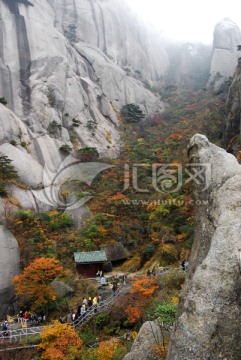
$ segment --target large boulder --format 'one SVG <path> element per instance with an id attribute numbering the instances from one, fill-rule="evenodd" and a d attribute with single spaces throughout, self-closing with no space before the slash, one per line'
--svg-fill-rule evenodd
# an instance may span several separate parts
<path id="1" fill-rule="evenodd" d="M 0 286 L 0 313 L 2 317 L 5 314 L 9 306 L 12 304 L 14 296 L 14 288 L 11 284 L 11 279 L 16 275 L 20 274 L 20 255 L 19 248 L 18 244 L 16 240 L 9 230 L 7 230 L 4 226 L 0 225 L 0 279 L 1 277 Z"/>
<path id="2" fill-rule="evenodd" d="M 240 238 L 241 228 L 241 167 L 234 156 L 209 142 L 205 136 L 196 134 L 191 140 L 189 150 L 190 162 L 201 171 L 200 178 L 193 182 L 193 194 L 195 206 L 195 237 L 189 261 L 189 267 L 184 287 L 180 297 L 180 302 L 170 344 L 167 360 L 182 360 L 205 359 L 214 360 L 223 359 L 236 360 L 240 359 L 241 345 L 240 319 L 241 315 L 241 275 L 240 260 L 241 242 Z M 201 178 L 207 180 L 200 186 Z"/>
<path id="3" fill-rule="evenodd" d="M 157 360 L 159 359 L 158 350 L 157 352 L 158 347 L 162 345 L 163 338 L 160 327 L 155 321 L 146 321 L 142 326 L 133 344 L 130 352 L 125 356 L 123 360 Z"/>
<path id="4" fill-rule="evenodd" d="M 51 284 L 54 290 L 54 291 L 58 296 L 63 297 L 67 297 L 73 295 L 74 291 L 73 288 L 72 288 L 66 284 L 60 281 L 56 280 L 54 280 Z"/>

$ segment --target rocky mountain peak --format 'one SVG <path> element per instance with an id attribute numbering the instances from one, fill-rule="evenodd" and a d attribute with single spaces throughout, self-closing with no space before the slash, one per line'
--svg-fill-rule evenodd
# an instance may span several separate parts
<path id="1" fill-rule="evenodd" d="M 199 164 L 200 168 L 206 168 L 206 178 L 208 182 L 206 189 L 195 183 L 193 195 L 196 206 L 195 210 L 196 214 L 195 237 L 189 261 L 189 268 L 177 313 L 177 317 L 172 334 L 167 360 L 219 359 L 220 355 L 222 359 L 238 359 L 241 352 L 240 322 L 241 308 L 241 299 L 240 252 L 241 248 L 240 235 L 241 228 L 240 217 L 241 212 L 240 201 L 241 167 L 234 156 L 209 142 L 205 136 L 196 134 L 190 141 L 189 155 L 191 163 Z"/>
<path id="2" fill-rule="evenodd" d="M 236 47 L 241 44 L 241 31 L 237 24 L 228 18 L 223 18 L 220 22 L 216 24 L 214 31 L 213 52 L 211 64 L 210 75 L 208 82 L 208 86 L 212 87 L 215 94 L 219 94 L 223 91 L 225 86 L 225 82 L 231 77 L 232 77 L 237 63 L 237 60 L 240 55 Z"/>

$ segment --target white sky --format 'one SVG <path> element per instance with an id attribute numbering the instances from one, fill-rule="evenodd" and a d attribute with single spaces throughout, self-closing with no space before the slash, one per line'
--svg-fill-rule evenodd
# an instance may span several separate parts
<path id="1" fill-rule="evenodd" d="M 241 28 L 241 2 L 237 0 L 164 0 L 126 0 L 143 18 L 152 22 L 155 27 L 162 30 L 163 34 L 172 39 L 178 40 L 193 41 L 201 42 L 207 44 L 211 44 L 213 40 L 213 31 L 216 23 L 226 17 L 230 18 L 232 20 Z"/>

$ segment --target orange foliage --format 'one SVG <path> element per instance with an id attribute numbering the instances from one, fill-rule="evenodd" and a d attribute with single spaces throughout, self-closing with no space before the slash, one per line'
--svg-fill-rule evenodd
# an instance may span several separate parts
<path id="1" fill-rule="evenodd" d="M 134 305 L 134 306 L 129 304 L 126 309 L 127 310 L 125 310 L 128 315 L 128 321 L 129 319 L 130 323 L 134 323 L 139 319 L 140 319 L 143 314 L 143 310 L 141 308 Z"/>
<path id="2" fill-rule="evenodd" d="M 196 110 L 198 108 L 198 104 L 197 103 L 193 103 L 189 105 L 187 105 L 186 109 L 189 111 Z"/>
<path id="3" fill-rule="evenodd" d="M 132 284 L 132 288 L 130 291 L 130 293 L 141 294 L 144 296 L 148 297 L 154 294 L 155 290 L 159 287 L 155 285 L 156 281 L 155 278 L 151 279 L 150 278 L 146 276 L 142 276 L 141 278 L 134 278 L 134 282 Z"/>
<path id="4" fill-rule="evenodd" d="M 150 201 L 147 206 L 147 211 L 150 211 L 155 210 L 158 205 L 158 202 L 154 201 Z"/>
<path id="5" fill-rule="evenodd" d="M 173 134 L 169 135 L 169 138 L 172 139 L 181 139 L 182 137 L 182 135 L 178 134 Z"/>
<path id="6" fill-rule="evenodd" d="M 41 334 L 41 342 L 39 348 L 42 352 L 41 358 L 47 360 L 55 360 L 70 359 L 74 359 L 79 352 L 81 351 L 81 347 L 83 343 L 77 334 L 71 326 L 67 324 L 62 324 L 56 320 L 55 320 L 51 326 L 45 326 Z"/>
<path id="7" fill-rule="evenodd" d="M 187 234 L 186 233 L 183 233 L 176 235 L 176 239 L 179 241 L 185 240 L 187 238 Z"/>
<path id="8" fill-rule="evenodd" d="M 127 199 L 125 195 L 121 192 L 117 192 L 114 196 L 113 195 L 111 199 L 115 201 L 122 200 L 126 200 Z"/>
<path id="9" fill-rule="evenodd" d="M 168 342 L 167 344 L 156 346 L 154 349 L 154 353 L 159 356 L 159 359 L 162 360 L 162 359 L 164 360 L 166 358 L 168 350 L 169 344 Z"/>
<path id="10" fill-rule="evenodd" d="M 180 119 L 179 124 L 188 124 L 188 120 L 184 119 L 186 118 L 181 118 L 181 121 Z"/>
<path id="11" fill-rule="evenodd" d="M 25 268 L 22 274 L 16 276 L 12 279 L 12 283 L 15 287 L 17 295 L 25 295 L 32 301 L 34 306 L 44 305 L 48 303 L 48 301 L 56 299 L 56 295 L 51 284 L 55 277 L 59 275 L 63 269 L 63 267 L 59 265 L 59 261 L 51 258 L 45 258 L 41 257 L 34 260 L 29 266 Z"/>
<path id="12" fill-rule="evenodd" d="M 143 277 L 133 279 L 132 287 L 133 288 L 129 291 L 133 298 L 129 300 L 132 305 L 129 304 L 125 310 L 128 316 L 129 321 L 132 323 L 136 322 L 144 313 L 144 307 L 148 305 L 148 304 L 151 300 L 152 296 L 158 287 L 159 286 L 155 286 L 156 280 L 155 278 L 151 279 L 150 278 L 146 276 L 141 276 Z"/>
<path id="13" fill-rule="evenodd" d="M 111 339 L 109 340 L 100 342 L 98 349 L 98 360 L 109 360 L 113 359 L 113 356 L 118 347 L 119 343 L 119 339 Z"/>

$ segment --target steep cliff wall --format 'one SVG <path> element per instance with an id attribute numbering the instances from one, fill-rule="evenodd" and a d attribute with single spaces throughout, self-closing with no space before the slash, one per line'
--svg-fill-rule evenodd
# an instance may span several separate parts
<path id="1" fill-rule="evenodd" d="M 167 360 L 184 360 L 203 359 L 216 360 L 221 359 L 236 360 L 240 359 L 241 347 L 240 317 L 241 313 L 241 275 L 240 260 L 241 242 L 240 238 L 241 226 L 240 220 L 241 212 L 241 167 L 234 156 L 210 143 L 206 137 L 201 135 L 195 135 L 190 141 L 190 162 L 206 167 L 207 189 L 203 191 L 203 183 L 201 186 L 194 183 L 194 199 L 196 203 L 196 210 L 195 240 L 192 248 L 189 269 L 181 297 L 176 320 L 171 338 L 171 342 Z"/>
<path id="2" fill-rule="evenodd" d="M 0 155 L 5 155 L 10 158 L 22 182 L 27 186 L 26 190 L 12 184 L 8 186 L 9 193 L 17 199 L 23 208 L 29 208 L 38 211 L 45 211 L 58 206 L 58 203 L 48 203 L 48 197 L 43 191 L 50 192 L 48 175 L 52 180 L 66 157 L 60 150 L 61 145 L 67 145 L 74 156 L 75 151 L 86 146 L 97 148 L 101 157 L 115 157 L 119 155 L 120 142 L 118 113 L 122 106 L 128 103 L 137 103 L 146 114 L 163 111 L 163 104 L 159 95 L 155 95 L 148 90 L 147 86 L 159 86 L 160 79 L 166 71 L 168 64 L 167 56 L 159 39 L 152 40 L 149 31 L 122 0 L 1 0 L 0 5 L 0 97 L 7 99 L 7 107 L 0 104 Z M 18 264 L 19 259 L 12 255 L 12 234 L 0 234 L 3 245 L 1 256 L 9 261 L 9 274 L 0 285 L 0 291 L 4 294 L 0 302 L 5 304 L 12 299 L 12 290 L 9 279 L 14 274 L 10 267 Z M 71 214 L 76 225 L 79 225 L 88 212 L 84 207 L 76 209 L 65 208 Z M 4 207 L 0 198 L 0 218 L 4 224 Z M 65 179 L 74 175 L 66 169 Z M 13 250 L 18 250 L 17 241 Z"/>
<path id="3" fill-rule="evenodd" d="M 238 64 L 235 71 L 233 79 L 229 88 L 228 96 L 227 96 L 224 126 L 224 134 L 225 144 L 228 150 L 234 154 L 237 155 L 241 148 L 240 128 L 241 118 L 241 110 L 240 106 L 241 100 L 241 56 L 238 60 Z"/>
<path id="4" fill-rule="evenodd" d="M 224 87 L 225 81 L 232 77 L 236 66 L 238 57 L 240 56 L 240 52 L 237 51 L 237 45 L 241 45 L 241 31 L 237 25 L 231 20 L 226 18 L 216 24 L 214 31 L 213 46 L 213 52 L 211 64 L 210 75 L 208 82 L 208 86 L 211 86 L 216 94 L 222 92 Z"/>
<path id="5" fill-rule="evenodd" d="M 133 102 L 139 104 L 146 113 L 160 111 L 163 105 L 159 97 L 152 94 L 145 88 L 144 82 L 154 85 L 166 71 L 168 64 L 167 56 L 161 45 L 157 46 L 146 29 L 122 1 L 118 0 L 109 1 L 95 0 L 88 1 L 70 0 L 51 1 L 43 0 L 28 1 L 4 0 L 0 4 L 0 95 L 6 98 L 9 107 L 27 126 L 36 138 L 44 137 L 40 141 L 42 145 L 51 148 L 48 137 L 51 125 L 56 121 L 61 129 L 54 137 L 70 146 L 74 139 L 76 146 L 81 147 L 85 145 L 97 147 L 101 155 L 114 156 L 118 154 L 119 145 L 118 122 L 116 112 L 124 104 Z M 106 139 L 107 133 L 111 133 L 111 142 Z M 42 155 L 38 154 L 38 160 Z"/>
<path id="6" fill-rule="evenodd" d="M 11 283 L 11 279 L 20 272 L 20 256 L 19 251 L 18 244 L 16 240 L 13 236 L 5 227 L 0 225 L 0 273 L 1 279 L 0 290 L 0 309 L 1 317 L 5 312 L 8 307 L 10 302 L 13 298 L 14 294 L 14 289 Z"/>

